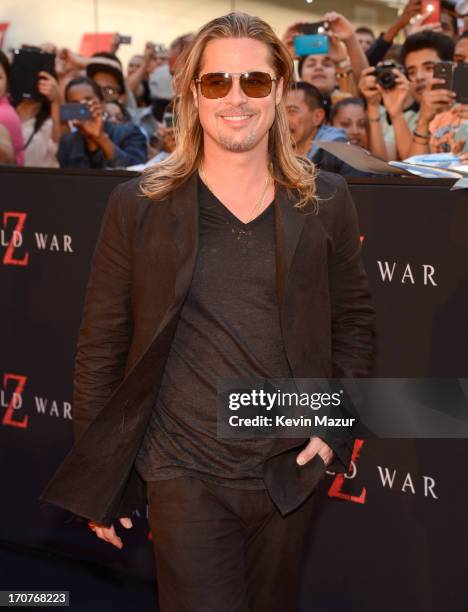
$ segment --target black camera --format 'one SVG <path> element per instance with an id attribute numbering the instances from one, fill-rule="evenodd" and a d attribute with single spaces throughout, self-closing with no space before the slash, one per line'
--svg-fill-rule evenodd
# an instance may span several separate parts
<path id="1" fill-rule="evenodd" d="M 375 69 L 374 75 L 375 75 L 378 83 L 383 89 L 390 90 L 394 88 L 396 84 L 396 76 L 393 71 L 393 69 L 397 69 L 402 72 L 405 71 L 403 67 L 392 60 L 385 60 L 378 65 Z"/>

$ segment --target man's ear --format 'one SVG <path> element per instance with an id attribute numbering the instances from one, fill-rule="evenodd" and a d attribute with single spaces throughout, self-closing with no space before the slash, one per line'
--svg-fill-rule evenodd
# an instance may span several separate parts
<path id="1" fill-rule="evenodd" d="M 275 103 L 277 106 L 280 102 L 282 98 L 283 92 L 284 81 L 283 77 L 280 77 L 278 81 L 276 82 L 277 86 L 276 85 L 275 99 Z"/>
<path id="2" fill-rule="evenodd" d="M 320 127 L 325 121 L 325 112 L 323 108 L 317 108 L 312 111 L 312 118 L 314 127 Z"/>
<path id="3" fill-rule="evenodd" d="M 192 80 L 190 84 L 190 88 L 193 96 L 195 106 L 198 110 L 198 95 L 197 86 L 194 80 Z"/>

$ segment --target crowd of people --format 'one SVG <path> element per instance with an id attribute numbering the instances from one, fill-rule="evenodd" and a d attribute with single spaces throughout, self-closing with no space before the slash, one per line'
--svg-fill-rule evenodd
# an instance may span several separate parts
<path id="1" fill-rule="evenodd" d="M 440 22 L 434 22 L 421 12 L 421 0 L 409 0 L 395 23 L 378 36 L 367 26 L 354 27 L 341 13 L 329 12 L 323 16 L 320 30 L 327 39 L 326 49 L 317 48 L 317 52 L 299 55 L 295 42 L 306 30 L 303 23 L 294 23 L 285 30 L 283 40 L 295 62 L 296 82 L 287 93 L 286 105 L 292 137 L 298 154 L 308 156 L 318 167 L 344 174 L 361 173 L 318 146 L 319 141 L 349 142 L 362 147 L 384 160 L 403 160 L 412 156 L 433 153 L 452 153 L 461 165 L 468 163 L 468 104 L 456 100 L 456 94 L 438 74 L 436 66 L 444 61 L 450 66 L 468 63 L 468 19 L 456 13 L 453 2 L 440 2 Z M 194 35 L 188 34 L 174 40 L 169 47 L 148 42 L 142 53 L 131 58 L 125 71 L 118 57 L 118 37 L 111 51 L 99 52 L 89 58 L 47 43 L 38 47 L 23 45 L 23 49 L 55 54 L 55 71 L 37 73 L 37 88 L 40 95 L 33 98 L 12 99 L 11 87 L 13 52 L 0 53 L 0 163 L 40 167 L 125 168 L 141 170 L 166 158 L 175 148 L 175 125 L 177 121 L 177 93 L 175 85 L 178 63 L 182 61 Z M 61 114 L 62 105 L 83 104 L 89 111 L 86 118 L 65 120 Z"/>

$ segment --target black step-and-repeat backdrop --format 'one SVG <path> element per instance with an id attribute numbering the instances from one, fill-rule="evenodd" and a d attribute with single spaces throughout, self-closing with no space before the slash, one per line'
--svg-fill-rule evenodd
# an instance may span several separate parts
<path id="1" fill-rule="evenodd" d="M 38 495 L 72 445 L 72 391 L 74 355 L 89 265 L 110 189 L 131 176 L 125 173 L 80 173 L 57 171 L 0 169 L 0 269 L 1 273 L 0 416 L 0 539 L 88 560 L 98 560 L 113 567 L 154 580 L 153 558 L 145 516 L 135 517 L 135 528 L 125 532 L 123 552 L 96 539 L 86 526 L 67 513 L 38 501 Z M 357 440 L 351 470 L 347 476 L 327 474 L 316 495 L 316 517 L 309 534 L 310 546 L 303 610 L 320 612 L 431 611 L 458 612 L 468 609 L 466 569 L 468 494 L 468 440 L 378 440 Z M 466 191 L 450 192 L 449 183 L 412 179 L 354 180 L 350 185 L 359 212 L 365 262 L 378 314 L 379 344 L 376 375 L 383 377 L 467 377 L 468 367 L 468 197 Z"/>

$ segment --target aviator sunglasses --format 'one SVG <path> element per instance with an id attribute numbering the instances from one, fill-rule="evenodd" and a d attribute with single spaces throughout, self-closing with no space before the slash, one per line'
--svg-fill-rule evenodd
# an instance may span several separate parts
<path id="1" fill-rule="evenodd" d="M 253 72 L 233 73 L 225 72 L 207 73 L 193 80 L 200 85 L 201 92 L 204 97 L 210 99 L 222 98 L 226 96 L 232 88 L 233 82 L 233 76 L 240 76 L 240 86 L 245 95 L 251 98 L 263 98 L 270 94 L 272 87 L 272 82 L 278 79 L 271 77 L 268 72 L 254 71 Z"/>

